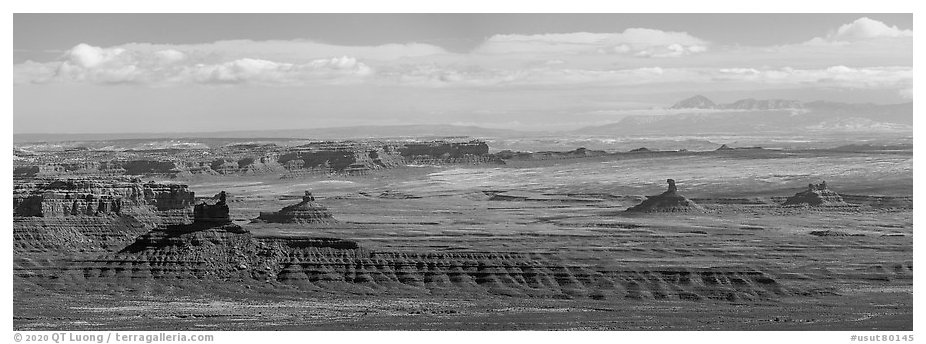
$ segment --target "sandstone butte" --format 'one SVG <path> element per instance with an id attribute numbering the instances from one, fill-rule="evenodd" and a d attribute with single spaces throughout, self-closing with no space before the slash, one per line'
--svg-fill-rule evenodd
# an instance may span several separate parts
<path id="1" fill-rule="evenodd" d="M 637 205 L 626 210 L 628 212 L 703 212 L 704 208 L 682 195 L 678 193 L 676 184 L 674 179 L 667 179 L 668 189 L 661 194 L 653 196 L 648 196 L 644 201 Z"/>
<path id="2" fill-rule="evenodd" d="M 317 202 L 309 190 L 305 192 L 301 202 L 293 205 L 287 206 L 276 212 L 261 212 L 255 222 L 284 223 L 313 224 L 329 224 L 338 222 L 327 208 Z"/>
<path id="3" fill-rule="evenodd" d="M 814 207 L 819 206 L 827 207 L 828 206 L 849 206 L 838 193 L 828 189 L 825 180 L 819 184 L 808 184 L 808 188 L 788 198 L 783 204 L 785 206 L 810 206 Z"/>

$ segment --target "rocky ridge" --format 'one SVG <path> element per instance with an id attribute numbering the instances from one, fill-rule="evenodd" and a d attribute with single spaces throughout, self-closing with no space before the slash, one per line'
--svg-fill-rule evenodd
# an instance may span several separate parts
<path id="1" fill-rule="evenodd" d="M 72 178 L 68 179 L 42 179 L 29 182 L 14 183 L 13 206 L 13 226 L 14 248 L 16 252 L 34 251 L 39 252 L 55 251 L 74 252 L 106 251 L 125 246 L 137 236 L 153 228 L 179 224 L 190 224 L 193 219 L 189 207 L 193 204 L 194 193 L 188 190 L 186 185 L 148 182 L 130 178 L 102 179 Z"/>
<path id="2" fill-rule="evenodd" d="M 273 145 L 231 145 L 214 148 L 202 147 L 115 151 L 111 150 L 71 150 L 49 153 L 14 150 L 14 178 L 25 179 L 66 175 L 101 176 L 115 177 L 140 175 L 172 178 L 180 176 L 233 174 L 240 175 L 278 173 L 330 173 L 361 174 L 369 171 L 408 165 L 417 165 L 501 163 L 499 159 L 490 154 L 486 143 L 478 140 L 436 140 L 421 142 L 357 141 L 323 141 L 288 147 Z"/>
<path id="3" fill-rule="evenodd" d="M 62 270 L 54 271 L 60 278 L 79 283 L 132 285 L 136 283 L 219 283 L 223 281 L 237 281 L 242 284 L 265 283 L 308 291 L 346 292 L 367 294 L 418 295 L 492 295 L 549 298 L 604 298 L 696 301 L 706 299 L 726 301 L 767 299 L 794 293 L 763 272 L 745 268 L 676 268 L 642 269 L 596 268 L 562 262 L 543 255 L 497 252 L 473 253 L 421 253 L 375 252 L 364 249 L 352 241 L 328 238 L 257 238 L 248 233 L 234 233 L 213 228 L 189 233 L 175 234 L 159 230 L 140 236 L 135 242 L 119 252 L 75 261 Z"/>
<path id="4" fill-rule="evenodd" d="M 802 102 L 796 100 L 776 99 L 766 99 L 760 100 L 751 98 L 738 100 L 732 103 L 726 104 L 718 104 L 707 98 L 701 95 L 698 95 L 682 100 L 669 107 L 669 109 L 718 109 L 741 110 L 769 110 L 792 109 L 801 109 L 804 107 Z"/>

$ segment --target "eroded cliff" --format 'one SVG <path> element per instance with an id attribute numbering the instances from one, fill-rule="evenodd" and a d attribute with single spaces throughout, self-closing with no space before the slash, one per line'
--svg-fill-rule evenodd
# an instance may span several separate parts
<path id="1" fill-rule="evenodd" d="M 63 176 L 138 176 L 173 177 L 193 175 L 225 175 L 329 173 L 360 174 L 370 171 L 413 164 L 459 164 L 500 163 L 499 159 L 488 152 L 488 144 L 479 140 L 463 141 L 444 140 L 416 142 L 371 141 L 332 141 L 312 142 L 294 146 L 260 145 L 233 145 L 210 148 L 132 150 L 128 151 L 92 150 L 18 153 L 14 162 L 14 178 L 24 179 Z"/>

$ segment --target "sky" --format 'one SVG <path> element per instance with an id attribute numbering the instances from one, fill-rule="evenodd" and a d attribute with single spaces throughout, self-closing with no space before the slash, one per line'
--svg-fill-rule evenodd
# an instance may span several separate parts
<path id="1" fill-rule="evenodd" d="M 912 101 L 912 14 L 13 14 L 14 133 L 188 132 L 312 128 L 360 125 L 449 124 L 528 130 L 563 130 L 615 122 L 628 114 L 659 113 L 677 101 L 700 93 L 721 104 L 744 98 L 776 98 L 854 102 L 895 103 Z"/>

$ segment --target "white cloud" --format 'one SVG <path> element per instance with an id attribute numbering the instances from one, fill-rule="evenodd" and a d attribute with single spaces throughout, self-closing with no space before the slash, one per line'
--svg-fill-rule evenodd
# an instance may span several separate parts
<path id="1" fill-rule="evenodd" d="M 20 64 L 14 65 L 14 84 L 35 83 L 43 83 L 48 82 L 55 72 L 53 65 L 46 63 L 39 63 L 31 61 L 27 61 Z"/>
<path id="2" fill-rule="evenodd" d="M 339 57 L 335 58 L 314 60 L 304 64 L 281 63 L 257 59 L 240 59 L 216 65 L 206 65 L 200 64 L 188 68 L 183 72 L 192 75 L 192 80 L 198 83 L 210 84 L 215 83 L 226 84 L 233 83 L 255 82 L 269 84 L 295 84 L 326 81 L 338 83 L 354 81 L 356 77 L 361 77 L 371 74 L 371 68 L 351 57 Z"/>
<path id="3" fill-rule="evenodd" d="M 912 37 L 914 31 L 910 30 L 903 30 L 899 29 L 895 26 L 889 26 L 882 22 L 865 17 L 862 17 L 851 23 L 840 26 L 835 33 L 831 34 L 830 38 L 834 40 L 851 40 L 867 39 L 885 37 Z"/>
<path id="4" fill-rule="evenodd" d="M 172 49 L 167 49 L 165 50 L 161 50 L 154 52 L 155 56 L 159 58 L 162 62 L 167 63 L 172 63 L 181 61 L 185 59 L 187 55 L 182 52 Z"/>
<path id="5" fill-rule="evenodd" d="M 215 57 L 172 49 L 129 49 L 122 47 L 104 48 L 81 44 L 66 52 L 60 61 L 45 64 L 30 62 L 14 66 L 16 83 L 75 82 L 110 84 L 130 83 L 157 86 L 180 84 L 241 84 L 246 83 L 270 85 L 344 84 L 363 83 L 389 86 L 430 87 L 452 88 L 457 87 L 570 87 L 574 85 L 599 86 L 603 87 L 677 83 L 702 84 L 731 83 L 750 84 L 754 87 L 827 87 L 861 89 L 906 89 L 912 86 L 912 67 L 850 67 L 839 65 L 820 68 L 762 68 L 663 67 L 659 66 L 616 68 L 583 66 L 557 60 L 513 66 L 491 67 L 477 63 L 468 64 L 425 62 L 381 64 L 375 68 L 353 57 L 345 56 L 315 59 L 297 63 L 255 58 L 241 58 L 214 62 Z M 543 39 L 552 42 L 603 42 L 603 37 L 580 35 L 571 38 L 559 35 Z M 622 44 L 635 44 L 649 35 L 663 38 L 663 43 L 673 40 L 649 31 L 630 35 L 635 39 L 621 38 Z M 682 45 L 669 45 L 665 54 L 682 54 L 692 48 Z M 508 37 L 509 41 L 537 41 L 523 37 Z"/>
<path id="6" fill-rule="evenodd" d="M 642 28 L 629 28 L 621 33 L 591 33 L 585 32 L 553 34 L 521 35 L 517 34 L 505 35 L 495 35 L 491 37 L 473 51 L 474 54 L 505 54 L 522 53 L 545 54 L 622 54 L 643 57 L 674 57 L 703 52 L 707 50 L 708 42 L 683 32 L 673 32 Z"/>
<path id="7" fill-rule="evenodd" d="M 67 52 L 67 62 L 80 67 L 87 68 L 91 68 L 118 58 L 118 56 L 125 52 L 125 50 L 120 48 L 105 49 L 84 44 L 79 44 Z"/>
<path id="8" fill-rule="evenodd" d="M 210 43 L 194 44 L 164 44 L 132 43 L 119 46 L 128 50 L 145 52 L 173 50 L 184 53 L 189 57 L 199 59 L 208 62 L 226 61 L 245 58 L 250 58 L 293 63 L 300 63 L 333 56 L 351 56 L 364 60 L 386 61 L 399 60 L 405 58 L 432 56 L 449 54 L 446 50 L 437 46 L 417 43 L 397 44 L 386 44 L 374 46 L 346 46 L 327 44 L 303 40 L 268 40 L 264 41 L 242 40 L 227 40 Z"/>
<path id="9" fill-rule="evenodd" d="M 281 82 L 288 79 L 294 68 L 293 64 L 278 63 L 270 61 L 257 59 L 240 59 L 216 65 L 208 65 L 200 64 L 189 68 L 188 71 L 192 76 L 194 81 L 201 83 L 238 83 L 250 81 L 276 81 Z"/>
<path id="10" fill-rule="evenodd" d="M 867 17 L 862 17 L 850 23 L 845 24 L 823 37 L 816 37 L 805 43 L 813 45 L 822 45 L 833 44 L 842 45 L 851 44 L 852 42 L 867 41 L 879 39 L 904 38 L 912 38 L 913 34 L 913 30 L 908 30 L 900 29 L 896 26 L 890 26 L 880 21 L 874 20 Z"/>
<path id="11" fill-rule="evenodd" d="M 58 61 L 43 63 L 28 62 L 14 65 L 14 84 L 58 82 L 167 86 L 182 84 L 254 84 L 277 85 L 346 84 L 364 83 L 385 86 L 438 87 L 486 87 L 519 86 L 556 88 L 583 85 L 607 87 L 629 85 L 665 84 L 708 85 L 715 83 L 751 84 L 756 87 L 824 87 L 903 90 L 912 84 L 912 62 L 906 63 L 910 30 L 901 30 L 867 18 L 861 18 L 836 30 L 825 38 L 828 45 L 797 44 L 773 47 L 712 47 L 708 52 L 709 43 L 687 33 L 635 28 L 618 33 L 572 33 L 529 35 L 495 35 L 468 54 L 451 54 L 438 47 L 424 44 L 390 44 L 368 47 L 335 46 L 307 41 L 222 41 L 208 44 L 174 45 L 135 43 L 105 48 L 81 43 L 66 52 Z M 837 40 L 853 38 L 869 38 L 840 44 Z M 876 38 L 891 38 L 886 43 Z M 796 68 L 781 67 L 790 64 Z"/>
<path id="12" fill-rule="evenodd" d="M 338 83 L 351 82 L 371 74 L 372 68 L 352 57 L 346 56 L 312 60 L 302 63 L 289 63 L 251 58 L 243 58 L 219 62 L 208 62 L 213 58 L 195 57 L 175 49 L 141 49 L 133 50 L 121 47 L 104 48 L 80 44 L 65 53 L 60 61 L 43 64 L 32 62 L 14 65 L 16 83 L 83 82 L 109 84 L 134 83 L 160 86 L 179 83 L 222 84 L 247 83 L 283 84 L 320 82 L 327 83 Z"/>

